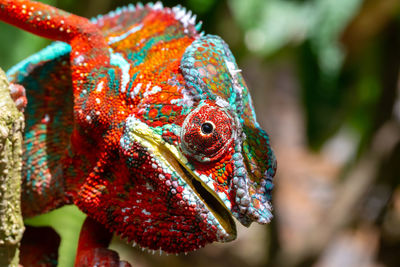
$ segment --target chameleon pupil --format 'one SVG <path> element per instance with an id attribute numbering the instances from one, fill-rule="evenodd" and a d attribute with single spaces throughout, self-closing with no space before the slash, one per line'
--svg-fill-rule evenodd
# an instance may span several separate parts
<path id="1" fill-rule="evenodd" d="M 205 124 L 204 122 L 201 126 L 201 130 L 203 134 L 211 134 L 213 131 L 213 125 L 211 123 L 207 122 Z"/>

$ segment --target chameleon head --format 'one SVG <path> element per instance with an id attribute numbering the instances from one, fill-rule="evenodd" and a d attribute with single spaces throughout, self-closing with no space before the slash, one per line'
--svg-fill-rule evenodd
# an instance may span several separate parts
<path id="1" fill-rule="evenodd" d="M 185 51 L 177 75 L 183 77 L 183 83 L 174 83 L 181 97 L 172 99 L 168 104 L 158 106 L 159 111 L 172 106 L 178 112 L 161 121 L 148 120 L 142 114 L 150 115 L 151 111 L 140 110 L 126 118 L 120 142 L 120 157 L 114 171 L 110 171 L 109 176 L 116 176 L 113 183 L 104 187 L 107 192 L 100 200 L 108 205 L 107 211 L 102 215 L 107 221 L 106 225 L 124 237 L 152 250 L 161 250 L 170 253 L 192 251 L 214 241 L 226 242 L 236 238 L 236 229 L 233 217 L 248 227 L 253 221 L 264 224 L 269 222 L 272 217 L 270 203 L 273 177 L 276 169 L 276 162 L 269 144 L 268 136 L 257 124 L 247 87 L 226 44 L 217 36 L 204 36 L 194 41 Z M 170 80 L 178 81 L 176 77 Z"/>
<path id="2" fill-rule="evenodd" d="M 214 125 L 213 142 L 201 142 L 206 146 L 210 143 L 216 144 L 223 143 L 218 152 L 211 157 L 198 157 L 199 153 L 195 157 L 195 165 L 201 164 L 209 169 L 207 173 L 204 168 L 196 167 L 198 171 L 198 177 L 218 194 L 224 205 L 243 225 L 248 226 L 254 221 L 264 224 L 269 222 L 272 218 L 270 202 L 271 198 L 272 182 L 276 169 L 276 161 L 271 148 L 268 135 L 258 124 L 248 89 L 232 54 L 226 43 L 219 36 L 207 35 L 201 37 L 192 43 L 186 50 L 181 63 L 181 69 L 186 81 L 186 86 L 196 99 L 200 99 L 200 106 L 207 103 L 212 103 L 211 108 L 195 108 L 187 118 L 183 126 L 182 150 L 184 154 L 189 155 L 191 151 L 185 145 L 189 129 L 200 122 L 205 123 L 210 122 Z M 201 116 L 193 115 L 201 113 Z M 203 139 L 194 137 L 194 139 Z"/>

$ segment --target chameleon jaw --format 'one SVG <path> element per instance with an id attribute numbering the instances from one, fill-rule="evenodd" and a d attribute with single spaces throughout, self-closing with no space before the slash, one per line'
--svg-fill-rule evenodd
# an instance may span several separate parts
<path id="1" fill-rule="evenodd" d="M 236 239 L 236 226 L 232 215 L 221 199 L 195 174 L 189 168 L 186 163 L 188 162 L 185 156 L 175 147 L 167 143 L 147 125 L 131 115 L 126 122 L 126 127 L 124 135 L 128 139 L 137 141 L 150 152 L 158 165 L 164 170 L 168 170 L 175 174 L 187 185 L 182 193 L 184 197 L 186 192 L 186 201 L 188 205 L 196 204 L 197 210 L 200 214 L 207 214 L 207 222 L 216 234 L 217 241 L 222 242 L 228 242 Z M 123 139 L 121 139 L 121 147 L 124 147 Z"/>
<path id="2" fill-rule="evenodd" d="M 178 159 L 172 155 L 165 148 L 164 154 L 164 159 L 167 159 L 176 172 L 182 177 L 192 190 L 202 202 L 206 205 L 208 209 L 216 218 L 221 226 L 222 226 L 226 233 L 225 235 L 222 235 L 219 241 L 224 242 L 228 242 L 234 240 L 236 237 L 236 226 L 232 216 L 228 209 L 219 197 L 198 177 L 191 171 Z"/>

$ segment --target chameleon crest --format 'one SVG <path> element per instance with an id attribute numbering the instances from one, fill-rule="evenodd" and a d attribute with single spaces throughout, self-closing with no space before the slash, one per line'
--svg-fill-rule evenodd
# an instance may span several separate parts
<path id="1" fill-rule="evenodd" d="M 90 217 L 127 240 L 153 250 L 160 250 L 172 253 L 192 251 L 214 241 L 230 241 L 236 237 L 235 218 L 248 227 L 253 221 L 264 224 L 271 220 L 271 192 L 276 163 L 267 135 L 257 123 L 249 92 L 234 58 L 227 45 L 219 36 L 202 34 L 193 14 L 181 7 L 165 8 L 159 3 L 124 7 L 90 21 L 42 4 L 28 1 L 8 1 L 0 0 L 0 19 L 28 31 L 58 41 L 12 68 L 8 73 L 11 81 L 22 85 L 27 89 L 28 105 L 25 110 L 26 120 L 24 160 L 23 211 L 26 216 L 33 216 L 66 204 L 74 203 Z"/>

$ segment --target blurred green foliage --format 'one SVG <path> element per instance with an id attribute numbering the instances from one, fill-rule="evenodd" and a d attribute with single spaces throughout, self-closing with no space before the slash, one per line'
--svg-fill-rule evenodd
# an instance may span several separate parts
<path id="1" fill-rule="evenodd" d="M 380 97 L 381 88 L 380 71 L 384 66 L 379 62 L 382 51 L 379 42 L 384 40 L 381 37 L 363 58 L 352 58 L 341 40 L 344 31 L 359 12 L 362 4 L 368 1 L 356 0 L 322 0 L 306 1 L 272 0 L 267 1 L 259 0 L 242 1 L 238 0 L 229 1 L 235 19 L 244 31 L 244 39 L 249 50 L 263 57 L 273 56 L 278 52 L 289 47 L 295 49 L 294 53 L 297 58 L 299 77 L 302 84 L 303 101 L 307 123 L 306 127 L 309 146 L 314 149 L 319 149 L 340 128 L 350 126 L 359 136 L 368 137 L 374 120 L 375 107 Z M 385 14 L 379 20 L 388 20 Z M 361 149 L 365 142 L 360 141 Z M 385 12 L 377 9 L 376 13 Z M 390 1 L 386 1 L 390 6 Z"/>
<path id="2" fill-rule="evenodd" d="M 59 256 L 58 267 L 64 267 L 73 266 L 75 258 L 77 247 L 80 230 L 86 215 L 79 211 L 77 207 L 73 205 L 69 205 L 55 210 L 46 214 L 41 215 L 34 218 L 26 219 L 25 223 L 32 226 L 51 226 L 61 237 L 61 243 L 59 249 Z"/>
<path id="3" fill-rule="evenodd" d="M 302 83 L 304 104 L 306 108 L 308 141 L 312 148 L 318 149 L 338 128 L 343 121 L 343 114 L 338 113 L 339 107 L 344 107 L 349 93 L 346 76 L 342 71 L 345 54 L 340 44 L 339 38 L 343 30 L 359 9 L 362 2 L 361 0 L 323 0 L 309 1 L 253 0 L 247 1 L 233 0 L 230 1 L 233 12 L 239 23 L 245 30 L 245 40 L 249 49 L 263 56 L 271 55 L 290 45 L 298 47 L 299 71 Z"/>

